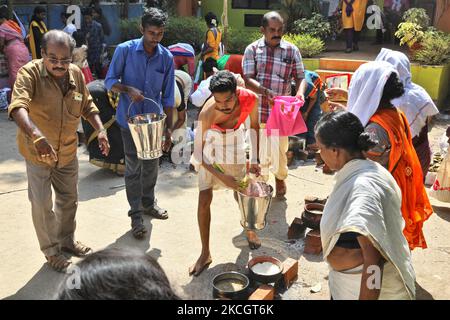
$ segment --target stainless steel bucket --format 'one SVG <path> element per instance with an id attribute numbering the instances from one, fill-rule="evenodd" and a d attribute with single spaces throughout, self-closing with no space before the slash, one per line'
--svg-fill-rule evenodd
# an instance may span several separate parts
<path id="1" fill-rule="evenodd" d="M 259 197 L 252 197 L 244 194 L 240 192 L 237 192 L 238 201 L 239 207 L 241 214 L 241 219 L 240 223 L 245 229 L 254 230 L 261 230 L 265 227 L 266 223 L 266 217 L 269 210 L 272 198 L 273 191 L 273 187 L 263 182 L 256 182 L 263 185 L 267 188 L 267 195 Z"/>
<path id="2" fill-rule="evenodd" d="M 130 117 L 129 115 L 133 102 L 132 102 L 128 109 L 128 123 L 130 130 L 137 152 L 137 157 L 142 160 L 152 160 L 161 157 L 163 153 L 162 149 L 164 128 L 166 116 L 165 114 L 148 113 L 144 114 L 140 114 Z M 159 107 L 158 103 L 151 99 L 145 97 L 145 100 L 151 101 Z"/>

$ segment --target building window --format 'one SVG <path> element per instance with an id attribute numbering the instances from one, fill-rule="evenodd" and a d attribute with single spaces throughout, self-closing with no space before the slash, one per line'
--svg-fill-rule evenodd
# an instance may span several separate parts
<path id="1" fill-rule="evenodd" d="M 232 0 L 232 8 L 235 9 L 272 9 L 274 4 L 276 4 L 280 3 L 280 0 Z"/>
<path id="2" fill-rule="evenodd" d="M 262 22 L 263 15 L 257 14 L 245 14 L 244 17 L 244 26 L 247 27 L 260 27 Z"/>

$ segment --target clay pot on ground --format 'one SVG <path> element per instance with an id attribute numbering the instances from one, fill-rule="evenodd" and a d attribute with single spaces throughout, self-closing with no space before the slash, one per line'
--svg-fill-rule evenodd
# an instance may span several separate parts
<path id="1" fill-rule="evenodd" d="M 315 230 L 319 230 L 320 228 L 320 222 L 322 217 L 324 206 L 324 205 L 317 203 L 308 203 L 310 204 L 306 204 L 304 210 L 302 214 L 302 220 L 304 225 L 309 228 Z"/>
<path id="2" fill-rule="evenodd" d="M 307 254 L 312 254 L 317 255 L 321 253 L 322 251 L 320 232 L 321 231 L 315 230 L 310 230 L 306 236 L 305 246 L 304 253 Z"/>

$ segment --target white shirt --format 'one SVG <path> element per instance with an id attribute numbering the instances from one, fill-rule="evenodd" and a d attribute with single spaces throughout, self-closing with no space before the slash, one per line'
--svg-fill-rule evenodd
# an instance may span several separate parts
<path id="1" fill-rule="evenodd" d="M 69 24 L 62 30 L 66 33 L 72 36 L 75 31 L 77 31 L 77 29 L 75 25 L 73 24 Z"/>
<path id="2" fill-rule="evenodd" d="M 211 76 L 206 79 L 200 82 L 200 83 L 197 89 L 191 96 L 191 102 L 197 107 L 202 107 L 206 101 L 211 95 L 211 90 L 210 92 L 209 87 L 212 76 Z"/>
<path id="3" fill-rule="evenodd" d="M 209 89 L 210 83 L 212 76 L 211 76 L 206 79 L 200 82 L 200 83 L 197 89 L 191 96 L 191 102 L 197 107 L 201 108 L 209 97 L 210 97 L 212 93 Z M 236 79 L 238 87 L 239 86 L 244 87 L 245 83 L 240 74 L 238 74 L 232 73 Z"/>

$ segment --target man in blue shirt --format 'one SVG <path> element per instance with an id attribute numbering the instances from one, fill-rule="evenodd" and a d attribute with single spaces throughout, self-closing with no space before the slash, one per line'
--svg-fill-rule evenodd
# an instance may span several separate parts
<path id="1" fill-rule="evenodd" d="M 124 147 L 126 168 L 125 175 L 125 181 L 127 197 L 130 207 L 128 214 L 131 218 L 132 233 L 137 238 L 142 238 L 146 231 L 143 224 L 142 213 L 151 215 L 159 219 L 168 219 L 167 211 L 157 206 L 154 190 L 158 176 L 159 159 L 149 160 L 141 160 L 137 158 L 136 150 L 127 121 L 128 108 L 133 101 L 130 117 L 136 114 L 149 113 L 166 114 L 165 144 L 163 150 L 167 151 L 171 141 L 171 131 L 166 127 L 172 123 L 172 115 L 174 103 L 174 74 L 173 57 L 169 50 L 159 44 L 163 37 L 167 16 L 164 12 L 156 8 L 150 8 L 145 11 L 141 19 L 141 26 L 142 38 L 128 41 L 118 45 L 111 62 L 105 81 L 105 85 L 108 90 L 120 93 L 120 99 L 116 114 L 117 121 L 120 126 Z M 153 103 L 143 98 L 149 98 L 158 103 Z"/>
<path id="2" fill-rule="evenodd" d="M 92 8 L 85 8 L 83 13 L 84 21 L 81 31 L 86 42 L 88 47 L 88 54 L 87 58 L 89 66 L 92 72 L 96 74 L 97 78 L 99 78 L 101 73 L 101 66 L 100 59 L 103 48 L 104 38 L 103 30 L 101 24 L 94 20 L 92 14 Z"/>

